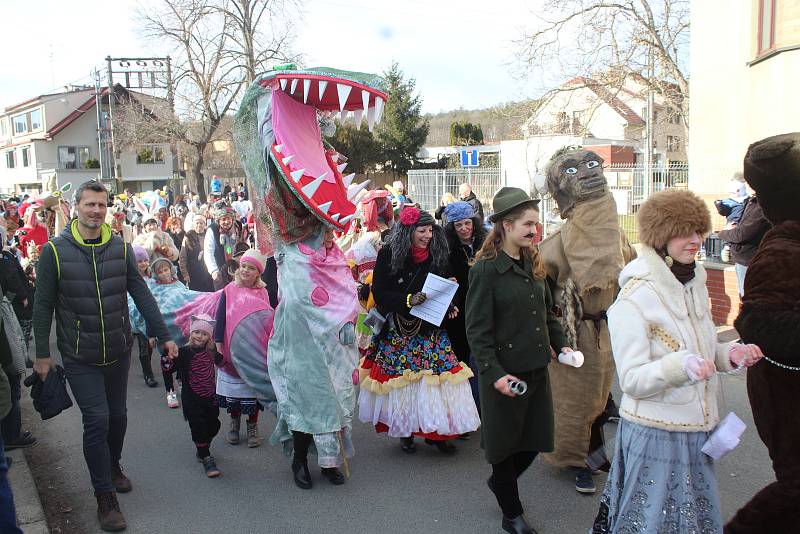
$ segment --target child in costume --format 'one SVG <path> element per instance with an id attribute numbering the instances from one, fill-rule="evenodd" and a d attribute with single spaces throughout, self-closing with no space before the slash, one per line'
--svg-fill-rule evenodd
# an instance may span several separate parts
<path id="1" fill-rule="evenodd" d="M 133 334 L 137 342 L 139 353 L 139 358 L 142 369 L 145 384 L 149 387 L 157 387 L 158 383 L 155 379 L 151 363 L 152 349 L 148 338 L 144 333 L 134 332 Z M 150 267 L 149 254 L 143 247 L 133 244 L 132 248 L 135 255 L 140 274 L 147 281 L 150 277 Z"/>
<path id="2" fill-rule="evenodd" d="M 177 358 L 171 359 L 161 356 L 162 371 L 171 378 L 173 373 L 177 373 L 182 382 L 181 397 L 184 417 L 188 421 L 192 438 L 197 450 L 196 457 L 203 465 L 206 475 L 210 478 L 218 477 L 221 473 L 210 453 L 210 443 L 217 434 L 221 426 L 215 392 L 215 364 L 221 363 L 222 358 L 210 341 L 215 323 L 207 313 L 191 317 L 190 335 L 188 344 L 180 348 Z"/>
<path id="3" fill-rule="evenodd" d="M 247 427 L 247 443 L 250 448 L 261 446 L 262 441 L 259 436 L 257 426 L 259 411 L 263 410 L 263 405 L 258 401 L 256 393 L 239 374 L 233 364 L 231 350 L 231 340 L 235 326 L 249 315 L 262 310 L 271 310 L 268 294 L 261 278 L 266 264 L 266 257 L 253 248 L 242 254 L 232 283 L 225 286 L 218 303 L 216 314 L 216 324 L 213 335 L 218 350 L 223 356 L 222 363 L 216 374 L 216 390 L 220 407 L 225 407 L 231 418 L 229 432 L 226 439 L 233 446 L 239 443 L 240 420 L 243 413 L 248 416 Z M 240 358 L 247 355 L 238 354 Z"/>
<path id="4" fill-rule="evenodd" d="M 166 258 L 172 261 L 177 261 L 179 257 L 179 252 L 171 236 L 160 228 L 160 224 L 155 215 L 147 215 L 143 223 L 143 232 L 135 238 L 133 243 L 142 247 L 148 252 L 151 262 L 158 258 Z"/>
<path id="5" fill-rule="evenodd" d="M 176 269 L 170 260 L 164 257 L 160 257 L 153 261 L 150 267 L 152 277 L 157 285 L 173 285 L 179 288 L 184 288 L 183 284 L 177 279 Z M 167 395 L 167 405 L 171 408 L 177 408 L 180 406 L 175 389 L 172 374 L 164 372 L 163 375 L 165 387 Z M 148 343 L 152 350 L 155 346 L 155 339 L 151 338 Z M 150 364 L 148 355 L 148 365 Z"/>

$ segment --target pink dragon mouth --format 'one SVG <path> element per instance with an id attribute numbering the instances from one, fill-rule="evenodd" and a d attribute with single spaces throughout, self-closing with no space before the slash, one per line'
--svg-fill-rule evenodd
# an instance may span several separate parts
<path id="1" fill-rule="evenodd" d="M 298 198 L 322 220 L 343 231 L 355 216 L 356 207 L 353 202 L 357 194 L 369 183 L 352 184 L 355 174 L 342 175 L 346 165 L 346 158 L 323 145 L 317 112 L 338 113 L 341 123 L 351 117 L 359 126 L 365 116 L 370 130 L 380 121 L 387 97 L 385 93 L 358 82 L 333 76 L 294 72 L 285 72 L 260 82 L 272 91 L 272 126 L 276 140 L 270 149 L 270 155 L 283 178 Z"/>

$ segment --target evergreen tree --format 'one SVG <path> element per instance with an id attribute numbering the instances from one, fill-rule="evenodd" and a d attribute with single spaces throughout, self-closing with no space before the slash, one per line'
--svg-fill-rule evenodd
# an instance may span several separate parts
<path id="1" fill-rule="evenodd" d="M 429 121 L 423 117 L 421 111 L 421 96 L 414 95 L 415 81 L 412 77 L 406 80 L 396 61 L 383 75 L 387 83 L 389 98 L 386 104 L 382 121 L 376 130 L 377 138 L 381 145 L 383 152 L 384 169 L 404 174 L 417 162 L 416 154 L 426 141 L 429 128 Z"/>
<path id="2" fill-rule="evenodd" d="M 383 162 L 383 155 L 380 144 L 364 124 L 358 130 L 352 122 L 347 122 L 343 125 L 337 122 L 336 134 L 326 139 L 336 150 L 348 158 L 345 174 L 350 173 L 365 174 L 375 170 L 376 165 Z"/>

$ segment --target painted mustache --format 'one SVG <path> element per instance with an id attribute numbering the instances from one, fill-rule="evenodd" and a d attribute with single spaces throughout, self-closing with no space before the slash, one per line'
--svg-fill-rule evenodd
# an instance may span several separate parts
<path id="1" fill-rule="evenodd" d="M 533 239 L 538 234 L 534 233 L 530 233 L 524 236 L 527 239 Z"/>

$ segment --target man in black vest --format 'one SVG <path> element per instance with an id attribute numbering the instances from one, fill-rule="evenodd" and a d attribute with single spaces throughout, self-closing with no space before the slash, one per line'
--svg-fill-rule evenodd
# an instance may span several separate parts
<path id="1" fill-rule="evenodd" d="M 171 340 L 157 305 L 139 272 L 131 246 L 113 233 L 105 221 L 109 193 L 99 181 L 89 181 L 80 185 L 75 194 L 75 218 L 62 233 L 44 245 L 38 266 L 33 318 L 36 346 L 35 370 L 43 380 L 52 367 L 49 342 L 54 310 L 56 321 L 56 340 L 70 387 L 83 416 L 83 450 L 98 503 L 98 518 L 103 531 L 116 531 L 126 529 L 125 520 L 120 510 L 116 494 L 131 491 L 131 484 L 119 464 L 127 424 L 126 407 L 127 383 L 132 340 L 126 292 L 130 294 L 147 322 L 148 333 L 164 345 L 164 352 L 171 357 L 177 356 L 177 346 Z"/>

